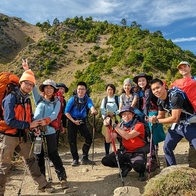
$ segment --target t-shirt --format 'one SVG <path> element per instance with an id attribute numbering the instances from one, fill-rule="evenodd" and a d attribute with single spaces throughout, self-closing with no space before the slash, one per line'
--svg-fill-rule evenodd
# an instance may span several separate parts
<path id="1" fill-rule="evenodd" d="M 172 109 L 182 109 L 190 113 L 194 112 L 192 110 L 192 109 L 189 104 L 187 100 L 183 98 L 181 94 L 177 93 L 172 96 L 171 95 L 171 100 L 169 100 L 169 94 L 165 100 L 160 99 L 159 98 L 157 103 L 158 105 L 158 110 L 162 111 L 166 111 L 170 113 L 171 114 Z M 186 114 L 182 112 L 180 116 L 180 120 L 186 120 L 187 118 L 187 114 Z"/>
<path id="2" fill-rule="evenodd" d="M 140 133 L 140 137 L 137 136 L 133 138 L 127 140 L 123 138 L 122 139 L 122 143 L 124 147 L 125 147 L 127 151 L 134 151 L 138 148 L 143 147 L 145 144 L 145 142 L 143 141 L 145 134 L 144 124 L 140 122 L 137 122 L 135 125 L 134 130 Z M 131 128 L 127 128 L 126 132 L 128 132 L 128 133 L 132 131 Z"/>

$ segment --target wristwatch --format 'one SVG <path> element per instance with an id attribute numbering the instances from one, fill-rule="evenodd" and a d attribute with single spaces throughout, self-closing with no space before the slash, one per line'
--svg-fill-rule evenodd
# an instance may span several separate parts
<path id="1" fill-rule="evenodd" d="M 114 128 L 116 128 L 117 124 L 115 123 L 111 126 Z"/>
<path id="2" fill-rule="evenodd" d="M 155 123 L 159 123 L 159 119 L 158 121 L 157 117 Z"/>

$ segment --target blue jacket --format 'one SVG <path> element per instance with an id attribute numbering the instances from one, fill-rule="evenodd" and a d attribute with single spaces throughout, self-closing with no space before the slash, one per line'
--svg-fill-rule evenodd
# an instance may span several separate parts
<path id="1" fill-rule="evenodd" d="M 87 108 L 89 109 L 94 106 L 92 101 L 90 97 L 76 98 L 80 101 L 79 102 L 85 103 L 80 105 L 82 106 L 80 107 L 79 108 L 76 102 L 75 104 L 75 96 L 72 96 L 68 101 L 66 105 L 65 111 L 65 115 L 67 112 L 68 114 L 69 112 L 72 117 L 72 118 L 77 119 L 83 119 L 87 117 Z M 85 96 L 87 96 L 86 94 Z M 86 99 L 86 103 L 85 101 Z"/>
<path id="2" fill-rule="evenodd" d="M 33 95 L 34 102 L 36 106 L 35 113 L 34 112 L 34 117 L 35 119 L 39 119 L 43 118 L 50 117 L 51 121 L 55 120 L 57 117 L 60 110 L 60 100 L 56 97 L 54 101 L 50 101 L 45 99 L 44 97 L 39 94 L 36 86 L 35 86 L 32 91 Z M 46 130 L 45 134 L 47 135 L 54 134 L 56 131 L 53 127 L 48 125 L 47 127 L 46 125 Z"/>

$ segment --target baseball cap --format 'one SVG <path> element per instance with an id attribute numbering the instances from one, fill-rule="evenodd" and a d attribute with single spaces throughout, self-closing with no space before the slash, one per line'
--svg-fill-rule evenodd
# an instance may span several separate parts
<path id="1" fill-rule="evenodd" d="M 186 65 L 190 66 L 190 64 L 186 61 L 182 61 L 177 65 L 177 69 L 179 69 L 179 66 L 182 65 Z"/>

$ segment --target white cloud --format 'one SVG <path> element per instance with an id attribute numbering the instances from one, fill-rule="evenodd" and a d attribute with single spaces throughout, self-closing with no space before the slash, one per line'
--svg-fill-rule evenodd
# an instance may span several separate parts
<path id="1" fill-rule="evenodd" d="M 47 20 L 47 19 L 51 20 L 55 18 L 64 20 L 69 17 L 82 16 L 86 17 L 90 16 L 95 17 L 99 20 L 107 20 L 110 22 L 120 22 L 123 17 L 128 21 L 138 21 L 138 23 L 143 25 L 160 26 L 164 26 L 176 21 L 183 19 L 196 17 L 195 6 L 196 8 L 196 1 L 188 0 L 186 2 L 186 4 L 184 0 L 158 0 L 154 1 L 150 0 L 142 0 L 138 1 L 132 0 L 98 0 L 94 1 L 74 0 L 57 0 L 36 0 L 32 1 L 24 0 L 17 1 L 13 0 L 0 0 L 0 12 L 8 15 L 20 17 L 25 20 L 29 22 L 34 24 L 38 22 L 42 22 Z"/>
<path id="2" fill-rule="evenodd" d="M 190 37 L 188 38 L 176 38 L 171 40 L 175 43 L 182 42 L 189 42 L 196 41 L 196 37 Z"/>

